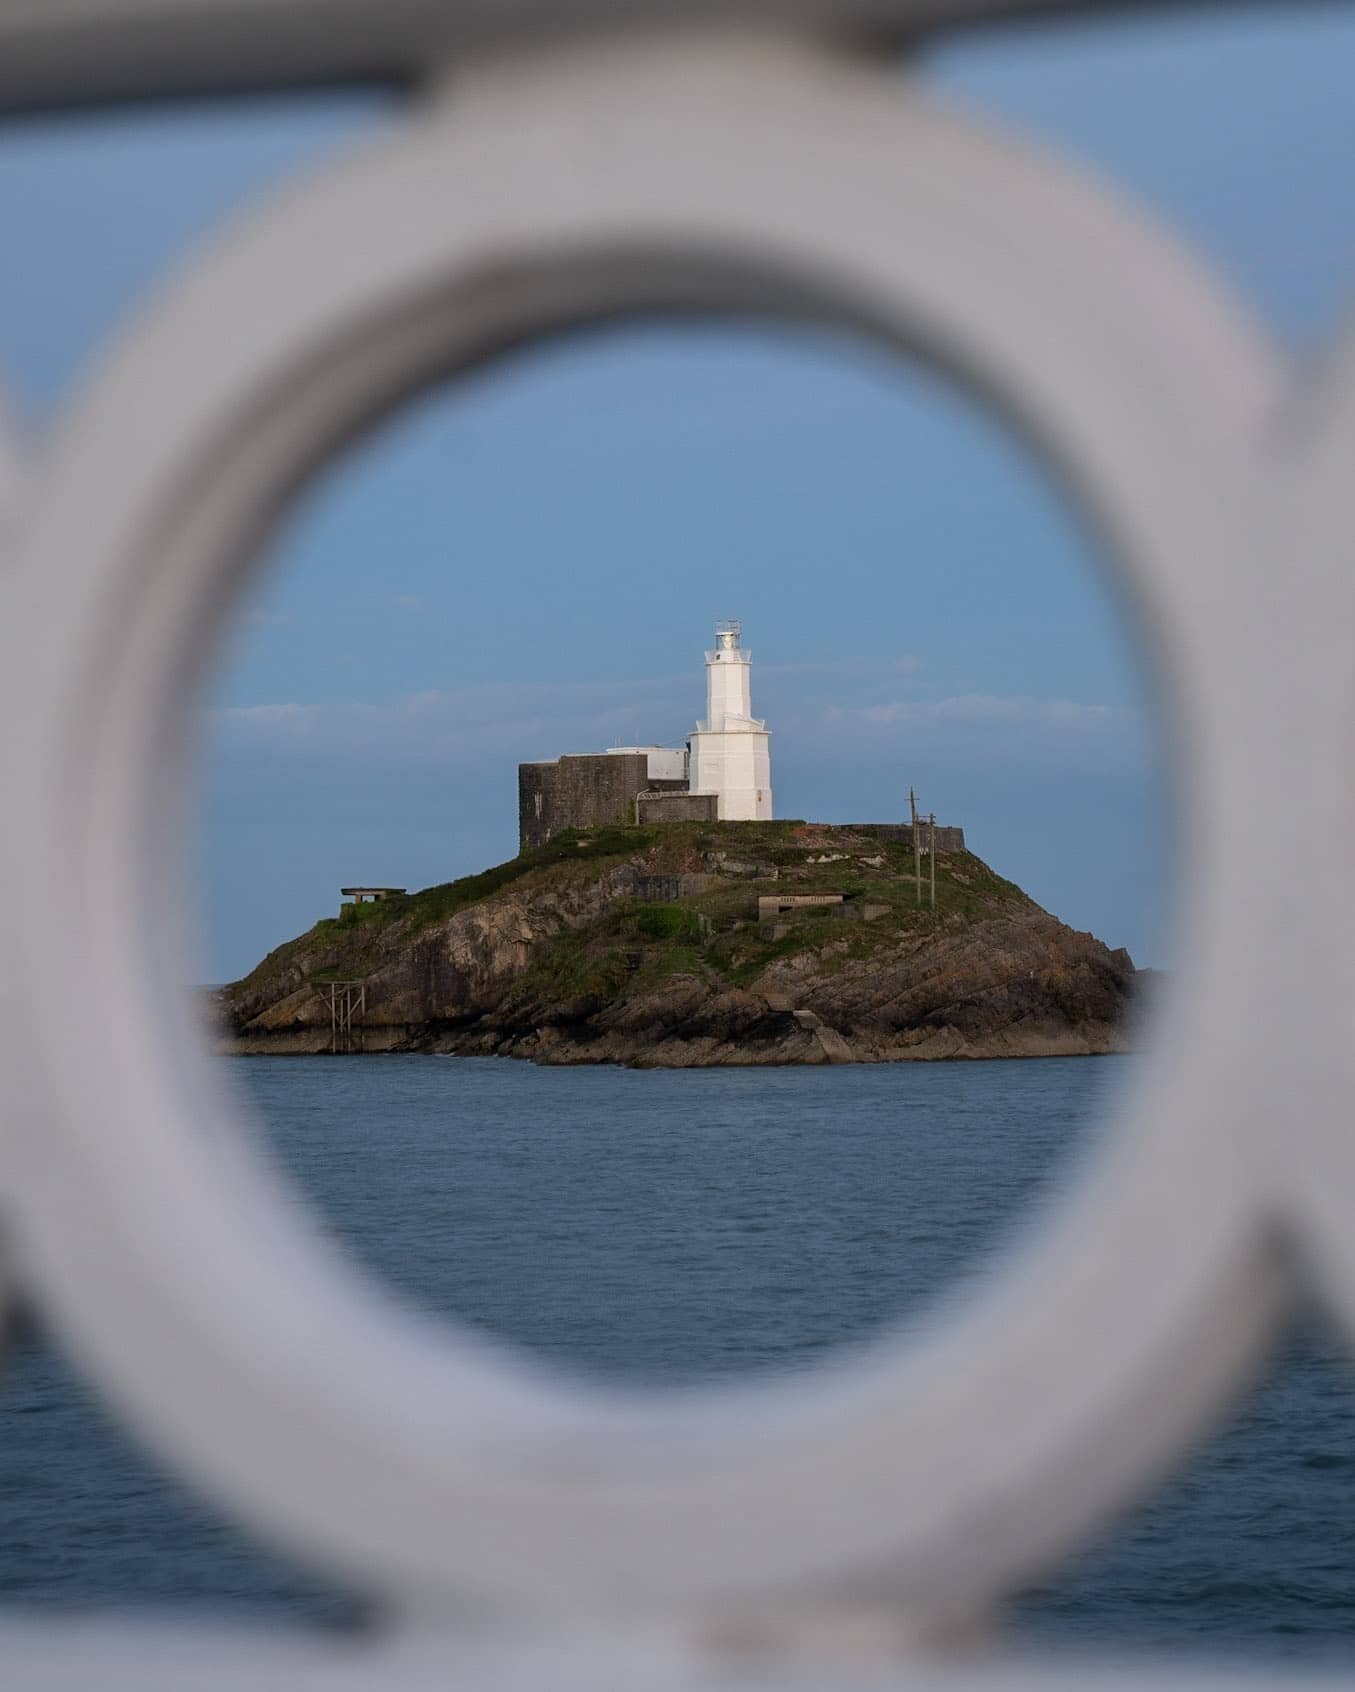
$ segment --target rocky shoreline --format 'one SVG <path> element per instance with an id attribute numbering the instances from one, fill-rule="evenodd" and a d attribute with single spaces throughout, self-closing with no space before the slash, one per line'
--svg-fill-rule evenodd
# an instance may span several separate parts
<path id="1" fill-rule="evenodd" d="M 271 954 L 250 975 L 212 996 L 220 1050 L 245 1055 L 423 1052 L 510 1056 L 555 1065 L 602 1063 L 671 1068 L 1097 1055 L 1130 1050 L 1136 975 L 1130 956 L 1061 923 L 968 851 L 937 853 L 936 906 L 918 905 L 912 848 L 828 824 L 705 824 L 603 830 L 564 838 L 476 877 L 330 919 Z M 363 1005 L 350 1030 L 337 1032 L 334 1005 L 350 984 L 360 985 Z M 810 894 L 836 902 L 761 921 L 769 894 L 787 902 Z"/>

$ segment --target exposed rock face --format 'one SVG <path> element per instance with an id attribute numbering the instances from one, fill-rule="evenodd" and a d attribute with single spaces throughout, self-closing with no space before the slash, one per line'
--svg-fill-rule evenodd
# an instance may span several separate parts
<path id="1" fill-rule="evenodd" d="M 912 851 L 825 826 L 706 823 L 569 836 L 477 878 L 354 912 L 350 920 L 322 922 L 218 995 L 227 1049 L 239 1052 L 326 1053 L 333 1043 L 329 982 L 361 982 L 366 1000 L 353 1043 L 368 1051 L 413 1050 L 508 1054 L 556 1064 L 608 1062 L 669 1067 L 1087 1054 L 1124 1050 L 1135 971 L 1128 954 L 1069 929 L 967 852 L 937 854 L 937 909 L 917 905 Z M 758 895 L 841 891 L 843 905 L 795 912 L 772 928 L 757 924 Z M 655 889 L 678 896 L 654 903 Z"/>

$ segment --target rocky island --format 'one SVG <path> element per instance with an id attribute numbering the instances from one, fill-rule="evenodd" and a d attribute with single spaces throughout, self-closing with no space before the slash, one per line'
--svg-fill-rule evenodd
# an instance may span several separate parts
<path id="1" fill-rule="evenodd" d="M 880 826 L 710 820 L 565 831 L 484 873 L 415 893 L 350 905 L 269 954 L 250 974 L 214 995 L 222 1048 L 236 1053 L 419 1052 L 510 1055 L 550 1064 L 615 1063 L 646 1067 L 862 1062 L 1098 1054 L 1125 1050 L 1136 971 L 1128 954 L 1063 924 L 966 849 L 915 854 L 907 830 Z"/>

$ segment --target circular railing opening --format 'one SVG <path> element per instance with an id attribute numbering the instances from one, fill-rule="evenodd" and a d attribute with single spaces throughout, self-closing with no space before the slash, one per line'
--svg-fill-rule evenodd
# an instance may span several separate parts
<path id="1" fill-rule="evenodd" d="M 1181 1444 L 1265 1333 L 1279 1280 L 1249 1232 L 1253 1195 L 1230 1133 L 1265 1104 L 1244 1073 L 1210 1070 L 1247 993 L 1237 824 L 1253 797 L 1237 748 L 1268 732 L 1249 683 L 1264 632 L 1241 596 L 1220 642 L 1216 610 L 1250 560 L 1242 470 L 1271 374 L 1248 331 L 1178 253 L 1089 186 L 969 131 L 862 63 L 722 37 L 486 66 L 414 124 L 265 210 L 179 280 L 85 397 L 26 524 L 21 581 L 51 601 L 40 647 L 20 654 L 32 709 L 15 776 L 32 798 L 12 845 L 30 895 L 13 920 L 34 983 L 23 1013 L 40 1112 L 17 1137 L 13 1183 L 43 1291 L 77 1352 L 166 1451 L 256 1525 L 370 1588 L 540 1607 L 730 1605 L 886 1561 L 910 1608 L 972 1614 L 1051 1556 Z M 675 1399 L 603 1390 L 384 1297 L 301 1217 L 239 1130 L 238 1093 L 204 1057 L 188 1002 L 179 881 L 192 692 L 279 512 L 339 449 L 445 375 L 462 383 L 451 409 L 493 395 L 495 360 L 556 333 L 678 312 L 721 334 L 755 316 L 864 334 L 954 373 L 1018 423 L 1116 552 L 1170 696 L 1180 822 L 1160 781 L 1125 803 L 1152 867 L 1181 840 L 1180 973 L 1121 1131 L 1067 1205 L 947 1328 L 795 1379 Z M 486 1086 L 617 1088 L 615 1108 L 574 1110 L 581 1200 L 609 1173 L 655 1291 L 648 1356 L 609 1346 L 620 1328 L 569 1336 L 575 1363 L 643 1380 L 709 1380 L 737 1360 L 782 1365 L 877 1323 L 878 1240 L 921 1186 L 1023 1195 L 962 1132 L 924 1146 L 896 1206 L 860 1143 L 837 1217 L 816 1189 L 817 1222 L 857 1228 L 867 1297 L 834 1298 L 821 1249 L 726 1274 L 736 1320 L 713 1338 L 712 1301 L 674 1259 L 706 1200 L 715 1236 L 785 1241 L 773 1181 L 793 1167 L 767 1096 L 802 1075 L 919 1090 L 1000 1072 L 1002 1029 L 1082 1028 L 1081 1053 L 1119 1044 L 1131 991 L 1127 954 L 1055 923 L 1038 958 L 1024 944 L 1075 875 L 1044 815 L 1023 861 L 992 862 L 1032 786 L 1042 734 L 1139 733 L 1144 690 L 1103 606 L 1075 635 L 1008 559 L 1024 518 L 962 485 L 915 556 L 889 526 L 948 481 L 940 460 L 906 462 L 814 385 L 802 409 L 727 354 L 709 407 L 623 549 L 589 554 L 549 519 L 552 470 L 600 442 L 598 511 L 633 503 L 617 463 L 671 407 L 563 407 L 534 467 L 519 425 L 511 475 L 464 441 L 463 555 L 432 525 L 444 616 L 424 615 L 423 686 L 360 675 L 379 644 L 329 622 L 327 643 L 357 659 L 350 689 L 319 684 L 326 637 L 309 647 L 310 690 L 216 696 L 238 750 L 272 722 L 324 747 L 313 706 L 360 707 L 329 766 L 355 772 L 392 702 L 435 721 L 452 657 L 483 667 L 467 739 L 507 764 L 545 758 L 516 788 L 532 858 L 461 839 L 475 882 L 448 882 L 441 812 L 453 772 L 410 760 L 407 784 L 335 787 L 363 818 L 319 909 L 325 953 L 290 950 L 292 994 L 257 993 L 274 964 L 216 1005 L 245 1038 L 312 1037 L 318 999 L 342 1089 L 429 1072 L 504 1076 Z M 410 1280 L 391 1227 L 417 1205 L 438 1307 L 500 1331 L 533 1303 L 558 1362 L 563 1334 L 539 1312 L 568 1270 L 533 1247 L 495 1274 L 455 1257 L 475 1231 L 502 1250 L 528 1237 L 512 1146 L 444 1178 L 426 1119 L 367 1184 L 408 1177 L 360 1248 Z M 636 1166 L 586 1132 L 642 1089 L 689 1080 L 727 1103 L 677 1112 L 709 1134 L 679 1175 Z M 646 1068 L 517 1063 L 477 1051 L 571 1060 L 583 1035 L 623 1045 L 643 1027 L 608 1009 L 660 1002 L 671 1038 L 782 1062 Z M 968 933 L 956 1006 L 934 976 L 868 1019 L 886 969 L 870 956 L 893 925 L 900 949 Z M 600 790 L 632 771 L 634 819 L 550 828 L 576 751 Z M 347 866 L 411 797 L 430 802 L 426 869 Z M 335 1171 L 372 1153 L 373 1109 L 348 1148 L 320 1126 L 325 1100 L 293 1112 L 284 1155 Z M 297 765 L 276 785 L 238 934 L 279 872 Z M 964 1224 L 949 1216 L 893 1291 L 905 1310 L 964 1256 Z M 620 718 L 571 748 L 568 685 L 583 662 Z M 54 1042 L 75 981 L 102 1013 L 75 1068 Z M 516 947 L 522 977 L 488 1023 L 463 993 Z M 523 681 L 545 689 L 530 736 L 492 746 Z M 564 1133 L 519 1148 L 558 1207 Z M 403 919 L 444 936 L 378 981 Z M 950 1064 L 867 1062 L 902 1028 Z M 942 537 L 987 514 L 970 559 L 928 570 Z M 735 461 L 720 426 L 760 393 L 765 403 Z M 386 562 L 412 556 L 398 513 L 369 538 Z M 628 1268 L 608 1268 L 606 1298 L 644 1318 Z M 675 687 L 626 712 L 620 683 L 669 676 Z M 934 755 L 916 775 L 889 767 L 910 730 Z M 536 1243 L 570 1249 L 581 1228 L 557 1208 Z M 653 721 L 661 706 L 692 722 L 690 750 Z M 806 1132 L 818 1147 L 843 1118 L 820 1107 Z M 954 783 L 1006 726 L 1009 750 Z M 1028 1114 L 1057 1143 L 1059 1110 L 1036 1100 Z M 716 815 L 654 816 L 716 793 Z M 968 1171 L 947 1175 L 942 1151 L 966 1143 Z M 1042 1071 L 1023 1057 L 1006 1096 Z M 488 490 L 496 520 L 466 523 Z"/>
<path id="2" fill-rule="evenodd" d="M 1135 1064 L 1143 1000 L 1166 953 L 1165 878 L 1177 833 L 1144 656 L 1092 540 L 1030 457 L 968 395 L 846 331 L 750 319 L 671 317 L 583 332 L 516 352 L 404 408 L 314 478 L 275 536 L 210 695 L 198 851 L 216 1037 L 283 1164 L 344 1245 L 409 1299 L 586 1372 L 656 1384 L 790 1368 L 927 1310 L 939 1292 L 989 1253 L 1093 1129 Z"/>

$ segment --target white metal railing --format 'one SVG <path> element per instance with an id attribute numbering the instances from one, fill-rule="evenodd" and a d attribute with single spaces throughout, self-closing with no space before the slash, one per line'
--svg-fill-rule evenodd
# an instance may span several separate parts
<path id="1" fill-rule="evenodd" d="M 25 898 L 7 903 L 0 1189 L 22 1283 L 102 1390 L 161 1452 L 260 1534 L 388 1601 L 403 1624 L 365 1649 L 179 1629 L 0 1625 L 6 1683 L 50 1686 L 783 1685 L 1135 1685 L 1150 1674 L 964 1659 L 996 1605 L 1153 1481 L 1232 1392 L 1298 1294 L 1312 1293 L 1355 1329 L 1355 1175 L 1349 854 L 1355 339 L 1300 381 L 1219 281 L 1144 216 L 1037 148 L 949 111 L 876 56 L 907 32 L 1024 8 L 976 0 L 724 5 L 326 0 L 0 0 L 0 99 L 14 105 L 382 71 L 423 85 L 401 128 L 263 204 L 179 271 L 33 453 L 0 428 L 0 542 L 7 550 L 6 701 L 4 867 Z M 1184 778 L 1183 966 L 1159 1005 L 1152 1059 L 1105 1152 L 1058 1215 L 933 1339 L 895 1343 L 805 1381 L 653 1399 L 568 1386 L 468 1333 L 428 1325 L 388 1303 L 309 1226 L 250 1147 L 180 995 L 182 777 L 193 677 L 263 527 L 300 478 L 359 425 L 429 379 L 551 328 L 625 309 L 724 306 L 835 318 L 922 353 L 987 393 L 1040 447 L 1110 540 L 1158 645 Z M 1251 851 L 1256 768 L 1305 846 L 1303 873 Z M 92 995 L 104 1009 L 70 1061 L 67 1008 Z M 870 46 L 829 45 L 798 28 L 850 22 Z"/>

